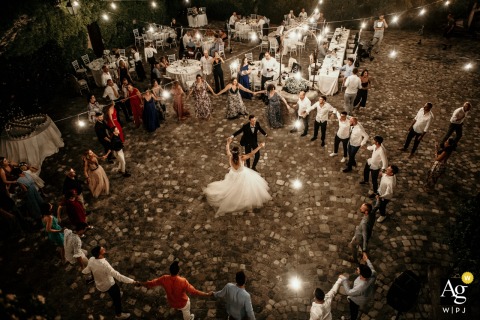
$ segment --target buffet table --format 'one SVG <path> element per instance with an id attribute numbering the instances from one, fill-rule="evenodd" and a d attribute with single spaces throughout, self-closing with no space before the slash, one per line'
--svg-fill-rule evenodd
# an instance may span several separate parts
<path id="1" fill-rule="evenodd" d="M 2 150 L 2 156 L 4 156 L 8 159 L 18 163 L 21 162 L 26 162 L 40 169 L 45 158 L 54 154 L 64 145 L 60 132 L 51 118 L 45 115 L 40 116 L 44 118 L 44 122 L 28 132 L 25 135 L 16 137 L 9 134 L 5 131 L 0 138 L 0 150 Z M 8 129 L 8 124 L 6 130 L 8 130 L 11 134 L 13 129 Z"/>
<path id="2" fill-rule="evenodd" d="M 200 61 L 193 59 L 189 59 L 186 64 L 181 60 L 176 61 L 166 68 L 166 72 L 167 76 L 173 79 L 178 80 L 180 84 L 184 89 L 188 89 L 187 81 L 195 81 L 196 75 L 198 74 L 202 74 Z"/>

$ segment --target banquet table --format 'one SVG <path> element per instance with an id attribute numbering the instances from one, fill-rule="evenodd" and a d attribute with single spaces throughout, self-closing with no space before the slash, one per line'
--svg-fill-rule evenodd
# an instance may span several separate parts
<path id="1" fill-rule="evenodd" d="M 344 63 L 344 59 L 348 41 L 350 30 L 346 29 L 337 28 L 329 45 L 329 52 L 333 52 L 336 48 L 336 54 L 331 53 L 326 56 L 322 64 L 319 75 L 314 77 L 318 78 L 317 84 L 320 91 L 321 92 L 326 95 L 333 95 L 338 92 L 338 79 L 340 75 L 340 69 Z M 334 39 L 338 36 L 338 41 Z"/>
<path id="2" fill-rule="evenodd" d="M 152 41 L 159 40 L 165 40 L 170 37 L 172 38 L 176 38 L 177 36 L 175 30 L 169 27 L 162 27 L 164 28 L 152 29 L 154 30 L 149 30 L 146 32 L 147 36 L 147 40 L 148 39 Z"/>
<path id="3" fill-rule="evenodd" d="M 194 81 L 197 74 L 202 74 L 200 61 L 192 59 L 187 60 L 187 65 L 183 65 L 183 61 L 179 60 L 175 61 L 166 68 L 166 72 L 167 76 L 173 79 L 178 80 L 181 85 L 184 89 L 188 89 L 187 81 Z"/>
<path id="4" fill-rule="evenodd" d="M 26 137 L 16 138 L 10 137 L 4 132 L 0 138 L 0 149 L 2 152 L 2 156 L 4 156 L 8 159 L 15 162 L 26 162 L 40 169 L 45 158 L 58 152 L 59 148 L 63 147 L 64 143 L 61 137 L 61 133 L 51 118 L 47 116 L 45 123 L 37 127 L 36 130 Z"/>
<path id="5" fill-rule="evenodd" d="M 188 21 L 189 27 L 200 27 L 204 26 L 208 24 L 208 21 L 206 13 L 202 13 L 204 14 L 199 14 L 195 16 L 191 15 L 187 15 L 187 19 Z"/>
<path id="6" fill-rule="evenodd" d="M 87 66 L 91 71 L 97 87 L 104 87 L 102 81 L 102 72 L 103 74 L 102 68 L 104 64 L 105 66 L 105 60 L 102 58 L 98 58 L 98 59 L 91 61 Z M 116 63 L 114 62 L 107 62 L 106 64 L 108 65 L 110 70 L 114 70 L 113 71 L 117 69 Z M 111 76 L 114 77 L 114 75 Z"/>

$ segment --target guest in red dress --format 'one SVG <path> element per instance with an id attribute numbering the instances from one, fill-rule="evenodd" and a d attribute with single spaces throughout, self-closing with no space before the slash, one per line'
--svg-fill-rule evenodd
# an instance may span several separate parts
<path id="1" fill-rule="evenodd" d="M 142 95 L 138 89 L 133 87 L 130 83 L 127 88 L 129 93 L 130 103 L 134 119 L 135 127 L 139 128 L 142 123 L 143 103 Z"/>
<path id="2" fill-rule="evenodd" d="M 117 112 L 114 106 L 114 102 L 111 103 L 111 104 L 106 107 L 107 108 L 106 112 L 104 112 L 107 116 L 107 124 L 109 128 L 113 131 L 113 127 L 117 127 L 120 132 L 120 137 L 123 143 L 125 140 L 123 130 L 119 121 L 118 122 Z"/>

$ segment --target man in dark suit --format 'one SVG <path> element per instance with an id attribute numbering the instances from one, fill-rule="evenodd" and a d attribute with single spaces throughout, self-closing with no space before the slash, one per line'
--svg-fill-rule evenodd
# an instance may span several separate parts
<path id="1" fill-rule="evenodd" d="M 257 136 L 257 132 L 260 131 L 267 138 L 267 133 L 263 130 L 252 113 L 249 117 L 249 123 L 244 124 L 242 127 L 231 136 L 233 138 L 243 132 L 242 138 L 241 136 L 240 144 L 245 147 L 245 154 L 247 154 L 258 147 Z M 256 171 L 256 166 L 259 160 L 260 156 L 260 152 L 257 152 L 254 157 L 252 169 Z M 246 160 L 247 167 L 251 168 L 250 167 L 250 159 Z"/>
<path id="2" fill-rule="evenodd" d="M 94 126 L 96 135 L 100 143 L 104 148 L 105 154 L 107 154 L 110 149 L 111 140 L 110 139 L 110 130 L 104 121 L 104 117 L 103 113 L 97 112 L 95 116 L 96 116 L 96 121 Z M 113 154 L 109 152 L 108 157 L 108 161 L 109 163 L 113 163 Z"/>

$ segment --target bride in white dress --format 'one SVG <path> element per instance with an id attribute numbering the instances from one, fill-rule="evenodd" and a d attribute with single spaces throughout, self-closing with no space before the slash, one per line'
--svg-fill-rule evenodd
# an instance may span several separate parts
<path id="1" fill-rule="evenodd" d="M 244 155 L 240 155 L 240 151 L 238 147 L 233 147 L 230 152 L 230 145 L 233 140 L 230 136 L 227 140 L 226 151 L 229 161 L 231 167 L 224 180 L 214 182 L 209 184 L 204 190 L 208 201 L 211 206 L 218 208 L 217 214 L 233 212 L 250 211 L 254 208 L 258 208 L 262 207 L 264 203 L 272 199 L 268 191 L 269 189 L 267 182 L 256 171 L 244 166 L 244 161 L 253 157 L 255 153 L 265 146 L 265 143 L 261 143 L 258 147 L 248 154 Z"/>

